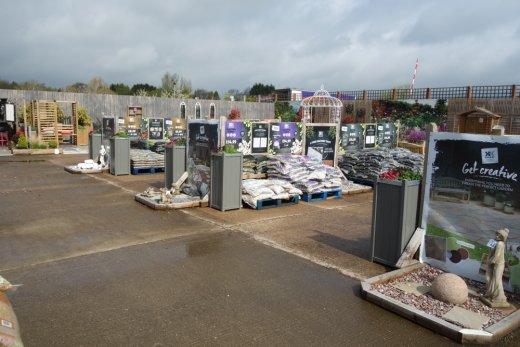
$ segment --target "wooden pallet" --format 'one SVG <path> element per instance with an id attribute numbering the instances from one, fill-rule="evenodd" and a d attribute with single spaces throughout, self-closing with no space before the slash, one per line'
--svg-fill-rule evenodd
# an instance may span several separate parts
<path id="1" fill-rule="evenodd" d="M 267 174 L 263 173 L 253 174 L 247 173 L 249 174 L 243 174 L 242 178 L 245 180 L 246 179 L 263 179 L 267 178 Z"/>
<path id="2" fill-rule="evenodd" d="M 321 201 L 329 199 L 340 199 L 342 196 L 342 190 L 340 189 L 334 189 L 336 190 L 331 190 L 318 192 L 314 193 L 303 193 L 302 198 L 303 201 L 310 202 Z"/>
<path id="3" fill-rule="evenodd" d="M 293 195 L 295 196 L 291 196 L 288 200 L 286 199 L 265 199 L 257 201 L 257 207 L 256 207 L 258 210 L 263 209 L 278 207 L 288 205 L 294 204 L 298 204 L 299 202 L 299 195 Z"/>
<path id="4" fill-rule="evenodd" d="M 151 174 L 163 173 L 164 171 L 164 167 L 132 167 L 131 169 L 131 173 L 134 175 Z"/>

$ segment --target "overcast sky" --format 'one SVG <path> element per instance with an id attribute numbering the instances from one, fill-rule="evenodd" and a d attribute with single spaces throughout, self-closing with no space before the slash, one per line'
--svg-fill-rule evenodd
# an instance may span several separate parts
<path id="1" fill-rule="evenodd" d="M 193 87 L 224 92 L 232 88 L 241 90 L 256 83 L 272 84 L 277 88 L 289 87 L 316 90 L 323 84 L 328 91 L 347 90 L 381 89 L 410 84 L 416 59 L 419 63 L 415 88 L 478 85 L 520 84 L 520 0 L 437 0 L 433 1 L 383 0 L 333 0 L 323 1 L 263 0 L 259 1 L 239 0 L 87 0 L 11 0 L 2 2 L 0 66 L 0 79 L 19 82 L 34 80 L 52 87 L 62 87 L 78 82 L 86 83 L 94 77 L 102 77 L 107 84 L 122 83 L 129 85 L 145 82 L 159 87 L 165 72 L 176 73 L 190 80 Z"/>

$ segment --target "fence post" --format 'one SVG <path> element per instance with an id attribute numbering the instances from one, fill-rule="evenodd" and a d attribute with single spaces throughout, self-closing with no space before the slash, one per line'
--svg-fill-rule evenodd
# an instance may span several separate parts
<path id="1" fill-rule="evenodd" d="M 366 101 L 368 97 L 368 92 L 365 90 L 364 89 L 362 99 Z"/>
<path id="2" fill-rule="evenodd" d="M 470 100 L 471 102 L 472 96 L 472 90 L 471 86 L 468 86 L 467 88 L 467 92 L 466 96 L 469 102 Z"/>
<path id="3" fill-rule="evenodd" d="M 513 99 L 516 98 L 517 92 L 517 86 L 518 85 L 514 84 L 512 86 L 512 94 L 511 96 Z"/>
<path id="4" fill-rule="evenodd" d="M 431 88 L 427 88 L 426 93 L 426 99 L 431 99 L 432 97 L 432 90 Z"/>
<path id="5" fill-rule="evenodd" d="M 392 100 L 396 100 L 397 98 L 397 91 L 394 87 L 394 89 L 392 89 Z"/>

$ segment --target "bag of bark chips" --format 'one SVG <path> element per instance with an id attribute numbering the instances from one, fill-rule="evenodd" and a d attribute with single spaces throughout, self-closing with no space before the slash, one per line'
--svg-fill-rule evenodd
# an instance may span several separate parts
<path id="1" fill-rule="evenodd" d="M 19 326 L 14 312 L 9 302 L 7 297 L 4 292 L 12 287 L 10 283 L 1 276 L 0 277 L 0 347 L 24 347 L 20 335 Z"/>

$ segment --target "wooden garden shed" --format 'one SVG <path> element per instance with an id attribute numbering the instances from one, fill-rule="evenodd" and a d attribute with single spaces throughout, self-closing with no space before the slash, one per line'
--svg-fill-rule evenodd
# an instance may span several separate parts
<path id="1" fill-rule="evenodd" d="M 461 133 L 488 134 L 492 134 L 492 128 L 500 123 L 501 116 L 498 115 L 484 108 L 480 107 L 476 107 L 468 111 L 463 112 L 457 115 L 458 121 L 458 129 L 455 130 Z"/>

